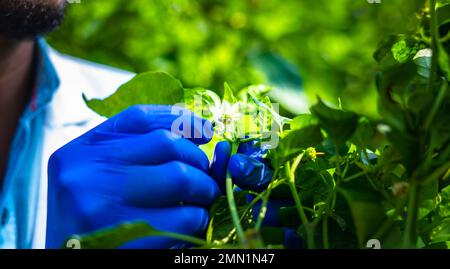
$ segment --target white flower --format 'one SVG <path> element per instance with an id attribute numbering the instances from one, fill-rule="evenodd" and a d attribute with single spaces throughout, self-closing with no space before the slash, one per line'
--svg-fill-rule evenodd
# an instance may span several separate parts
<path id="1" fill-rule="evenodd" d="M 260 138 L 269 133 L 281 131 L 283 126 L 289 119 L 281 116 L 277 113 L 269 102 L 271 100 L 265 100 L 268 104 L 262 102 L 250 94 L 247 96 L 241 95 L 239 100 L 234 97 L 230 89 L 229 88 L 223 100 L 214 92 L 207 90 L 203 92 L 202 102 L 198 102 L 202 105 L 202 115 L 208 115 L 208 119 L 212 122 L 215 127 L 215 133 L 220 136 L 228 140 L 234 141 L 248 139 Z"/>
<path id="2" fill-rule="evenodd" d="M 227 101 L 223 100 L 220 105 L 209 108 L 213 116 L 213 124 L 215 125 L 215 129 L 218 134 L 228 139 L 233 139 L 238 138 L 239 134 L 236 133 L 237 129 L 237 124 L 242 120 L 243 116 L 240 110 L 240 103 L 236 103 L 232 104 Z"/>

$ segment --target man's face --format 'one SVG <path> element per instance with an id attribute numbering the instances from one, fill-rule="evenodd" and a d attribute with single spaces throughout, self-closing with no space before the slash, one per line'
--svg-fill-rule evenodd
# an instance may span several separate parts
<path id="1" fill-rule="evenodd" d="M 22 39 L 33 38 L 38 35 L 42 35 L 50 32 L 60 24 L 63 18 L 66 2 L 66 0 L 0 0 L 0 36 L 3 36 L 16 39 Z"/>

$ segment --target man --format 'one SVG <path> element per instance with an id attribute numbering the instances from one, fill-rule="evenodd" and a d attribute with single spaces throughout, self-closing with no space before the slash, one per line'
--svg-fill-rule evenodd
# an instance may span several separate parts
<path id="1" fill-rule="evenodd" d="M 175 118 L 171 113 L 171 107 L 147 105 L 133 107 L 108 120 L 100 117 L 88 109 L 82 99 L 82 92 L 90 98 L 101 98 L 107 96 L 133 76 L 129 73 L 62 55 L 48 47 L 40 37 L 57 27 L 62 20 L 66 4 L 64 0 L 0 0 L 0 177 L 1 181 L 0 204 L 1 223 L 0 230 L 0 248 L 60 248 L 71 235 L 90 232 L 127 221 L 144 220 L 159 229 L 196 236 L 203 236 L 209 219 L 208 208 L 219 193 L 228 166 L 237 184 L 247 188 L 264 186 L 270 178 L 270 172 L 261 161 L 258 150 L 248 145 L 242 148 L 248 155 L 236 154 L 229 159 L 230 146 L 226 143 L 219 143 L 211 166 L 206 156 L 197 146 L 208 142 L 208 135 L 200 139 L 174 138 L 170 134 L 170 127 Z M 132 242 L 122 247 L 137 248 L 173 248 L 182 247 L 183 243 L 169 238 L 151 237 Z M 192 115 L 192 123 L 202 120 Z"/>

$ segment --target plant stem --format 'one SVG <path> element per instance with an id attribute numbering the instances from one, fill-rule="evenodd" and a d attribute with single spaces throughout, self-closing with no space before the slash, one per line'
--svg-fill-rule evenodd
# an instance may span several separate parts
<path id="1" fill-rule="evenodd" d="M 414 248 L 417 240 L 417 225 L 419 194 L 419 188 L 417 180 L 412 180 L 409 192 L 408 201 L 407 212 L 407 216 L 403 240 L 403 248 Z"/>
<path id="2" fill-rule="evenodd" d="M 266 190 L 255 196 L 255 198 L 249 203 L 248 203 L 243 215 L 241 218 L 241 222 L 247 213 L 248 215 L 248 213 L 259 200 L 263 200 L 264 198 L 267 194 L 268 190 Z M 285 183 L 285 180 L 279 180 L 270 184 L 273 186 L 271 188 L 273 189 L 277 187 L 281 184 Z"/>
<path id="3" fill-rule="evenodd" d="M 432 123 L 435 117 L 435 116 L 444 100 L 447 92 L 448 86 L 448 82 L 446 81 L 444 81 L 442 87 L 441 87 L 437 97 L 434 102 L 432 107 L 426 119 L 424 127 L 425 130 L 428 130 Z"/>
<path id="4" fill-rule="evenodd" d="M 339 160 L 341 157 L 339 153 L 339 148 L 336 144 L 335 147 L 336 155 L 335 153 L 336 159 L 336 171 L 338 175 L 338 179 L 341 179 L 342 178 L 342 174 L 340 166 L 340 164 Z"/>
<path id="5" fill-rule="evenodd" d="M 408 195 L 407 216 L 403 240 L 403 248 L 412 248 L 416 246 L 417 238 L 417 220 L 418 214 L 420 186 L 418 180 L 414 177 L 411 181 L 410 189 Z M 439 36 L 438 25 L 436 10 L 436 0 L 430 0 L 430 21 L 431 43 L 432 56 L 430 72 L 428 84 L 428 90 L 430 94 L 434 94 L 434 87 L 439 66 L 438 67 L 439 51 Z M 429 126 L 434 118 L 434 114 L 437 109 L 438 104 L 435 102 L 432 109 L 425 122 L 425 126 Z M 425 149 L 424 137 L 422 136 L 420 140 L 421 149 Z"/>
<path id="6" fill-rule="evenodd" d="M 270 197 L 271 192 L 273 188 L 273 181 L 277 178 L 279 173 L 279 169 L 276 169 L 272 177 L 269 185 L 262 199 L 264 199 L 263 200 L 258 217 L 257 222 L 255 226 L 255 230 L 258 231 L 259 231 L 262 225 L 263 219 L 264 219 L 267 212 L 267 208 Z"/>
<path id="7" fill-rule="evenodd" d="M 319 216 L 323 216 L 322 221 L 322 231 L 323 247 L 326 249 L 330 248 L 329 247 L 329 235 L 328 226 L 329 216 L 333 211 L 335 206 L 333 200 L 335 199 L 336 195 L 336 184 L 334 180 L 333 181 L 333 185 L 328 196 L 326 200 L 326 207 L 327 205 L 326 211 L 324 216 L 324 210 L 322 210 L 319 214 Z M 314 222 L 318 221 L 319 217 Z M 322 178 L 324 177 L 321 174 Z"/>
<path id="8" fill-rule="evenodd" d="M 235 226 L 238 239 L 241 245 L 246 246 L 246 241 L 244 231 L 242 226 L 240 220 L 239 216 L 234 197 L 233 185 L 232 178 L 229 171 L 227 169 L 226 186 L 226 194 L 231 216 L 234 226 Z M 231 156 L 237 152 L 238 145 L 236 143 L 232 143 L 232 145 Z"/>
<path id="9" fill-rule="evenodd" d="M 204 246 L 208 246 L 207 242 L 205 240 L 198 238 L 182 234 L 175 233 L 171 232 L 163 231 L 158 231 L 158 232 L 153 234 L 153 236 L 156 236 L 167 237 L 190 243 L 195 245 Z"/>
<path id="10" fill-rule="evenodd" d="M 323 245 L 324 249 L 329 249 L 329 244 L 328 227 L 328 216 L 326 216 L 323 218 L 322 225 L 322 229 Z"/>
<path id="11" fill-rule="evenodd" d="M 372 171 L 369 169 L 367 169 L 367 170 L 356 173 L 352 175 L 341 180 L 343 182 L 348 182 L 352 180 L 368 174 Z"/>
<path id="12" fill-rule="evenodd" d="M 299 216 L 302 223 L 305 228 L 308 248 L 314 249 L 314 236 L 312 227 L 307 218 L 299 196 L 296 189 L 295 182 L 295 170 L 303 157 L 303 153 L 297 157 L 294 161 L 293 167 L 296 168 L 291 170 L 291 167 L 289 161 L 285 164 L 286 173 L 289 178 L 288 182 L 292 195 L 294 199 Z"/>
<path id="13" fill-rule="evenodd" d="M 255 197 L 250 203 L 248 203 L 240 219 L 241 223 L 243 221 L 245 217 L 253 207 L 258 201 L 263 199 L 267 192 L 267 190 L 263 192 L 262 192 Z M 273 189 L 282 184 L 286 181 L 285 180 L 281 180 L 279 181 L 273 182 Z M 232 230 L 227 237 L 227 238 L 231 238 L 235 234 L 236 230 L 234 227 Z M 312 209 L 306 209 L 308 210 L 313 211 Z"/>
<path id="14" fill-rule="evenodd" d="M 438 45 L 439 39 L 439 35 L 437 23 L 436 4 L 436 0 L 430 0 L 430 20 L 431 42 L 432 57 L 431 61 L 430 74 L 428 83 L 428 87 L 429 93 L 432 93 L 435 80 L 436 80 L 438 64 L 438 55 L 439 51 Z"/>

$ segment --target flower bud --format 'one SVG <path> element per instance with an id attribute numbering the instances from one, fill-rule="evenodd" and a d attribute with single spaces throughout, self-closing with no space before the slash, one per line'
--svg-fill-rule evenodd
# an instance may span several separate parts
<path id="1" fill-rule="evenodd" d="M 315 148 L 311 147 L 310 147 L 306 149 L 305 153 L 308 158 L 309 159 L 313 161 L 315 161 L 317 157 L 317 153 Z"/>
<path id="2" fill-rule="evenodd" d="M 392 192 L 395 197 L 400 198 L 404 197 L 407 193 L 409 188 L 409 183 L 402 181 L 403 182 L 398 182 L 393 185 L 392 188 Z"/>

